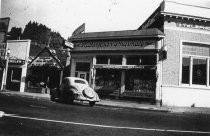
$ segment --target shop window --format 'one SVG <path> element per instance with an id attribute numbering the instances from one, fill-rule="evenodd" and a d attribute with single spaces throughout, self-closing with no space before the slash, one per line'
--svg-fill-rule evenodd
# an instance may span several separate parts
<path id="1" fill-rule="evenodd" d="M 182 57 L 182 82 L 183 84 L 196 85 L 204 85 L 209 86 L 210 83 L 207 84 L 207 78 L 209 79 L 210 77 L 210 73 L 208 76 L 207 74 L 210 70 L 210 66 L 208 69 L 207 66 L 207 62 L 210 61 L 210 49 L 209 45 L 204 44 L 196 43 L 183 42 L 182 51 L 183 56 Z"/>
<path id="2" fill-rule="evenodd" d="M 206 60 L 200 59 L 193 59 L 193 71 L 192 84 L 205 85 L 206 85 L 206 72 L 207 64 Z"/>
<path id="3" fill-rule="evenodd" d="M 120 88 L 121 76 L 121 72 L 117 70 L 107 69 L 97 69 L 96 71 L 95 86 L 95 90 L 97 90 L 97 91 L 101 96 L 101 94 L 104 95 L 108 95 L 112 94 L 117 91 L 118 92 Z"/>
<path id="4" fill-rule="evenodd" d="M 122 56 L 111 56 L 110 59 L 110 64 L 122 65 Z"/>
<path id="5" fill-rule="evenodd" d="M 127 58 L 127 65 L 140 65 L 141 61 L 140 56 L 129 56 L 125 57 Z"/>
<path id="6" fill-rule="evenodd" d="M 97 56 L 96 60 L 96 64 L 108 64 L 108 56 Z"/>
<path id="7" fill-rule="evenodd" d="M 189 84 L 189 80 L 190 66 L 190 58 L 183 58 L 182 61 L 182 83 Z"/>
<path id="8" fill-rule="evenodd" d="M 154 98 L 155 91 L 156 85 L 156 71 L 154 70 L 148 70 L 144 69 L 146 70 L 130 70 L 126 71 L 125 80 L 125 91 L 123 95 L 128 96 L 140 97 L 149 98 Z"/>
<path id="9" fill-rule="evenodd" d="M 141 65 L 156 65 L 156 61 L 157 61 L 156 55 L 142 55 L 140 58 Z"/>

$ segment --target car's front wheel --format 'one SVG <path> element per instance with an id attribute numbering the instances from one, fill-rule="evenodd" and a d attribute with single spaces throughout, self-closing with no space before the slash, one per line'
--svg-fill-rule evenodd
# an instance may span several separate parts
<path id="1" fill-rule="evenodd" d="M 89 106 L 93 107 L 95 105 L 95 101 L 89 101 Z"/>

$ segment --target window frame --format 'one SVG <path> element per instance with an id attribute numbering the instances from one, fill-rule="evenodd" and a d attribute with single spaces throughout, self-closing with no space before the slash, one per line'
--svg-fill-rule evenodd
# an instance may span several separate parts
<path id="1" fill-rule="evenodd" d="M 205 44 L 205 45 L 210 47 L 210 43 L 200 42 L 195 41 L 191 41 L 181 40 L 180 43 L 180 68 L 179 81 L 179 85 L 186 87 L 190 87 L 195 88 L 195 87 L 202 88 L 210 88 L 210 81 L 209 83 L 210 75 L 210 55 L 209 57 L 207 56 L 193 55 L 187 54 L 183 54 L 183 42 L 186 42 L 198 44 Z M 192 81 L 193 83 L 193 59 L 201 59 L 206 60 L 206 84 L 204 85 L 193 84 Z M 190 71 L 189 76 L 189 84 L 183 83 L 182 82 L 182 62 L 183 64 L 182 59 L 184 58 L 190 58 L 190 68 L 189 73 Z"/>

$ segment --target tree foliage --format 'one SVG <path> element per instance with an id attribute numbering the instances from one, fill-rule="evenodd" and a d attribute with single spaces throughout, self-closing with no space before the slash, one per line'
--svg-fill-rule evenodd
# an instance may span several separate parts
<path id="1" fill-rule="evenodd" d="M 9 35 L 8 39 L 11 40 L 17 40 L 21 38 L 22 32 L 22 28 L 16 27 L 12 27 L 10 32 L 8 33 Z"/>
<path id="2" fill-rule="evenodd" d="M 13 27 L 9 33 L 11 35 L 10 38 L 12 40 L 16 40 L 20 38 L 21 39 L 30 39 L 35 45 L 43 47 L 48 46 L 56 50 L 57 57 L 62 61 L 60 62 L 65 61 L 66 57 L 66 55 L 61 52 L 60 49 L 63 45 L 64 41 L 64 39 L 60 34 L 60 33 L 53 31 L 51 29 L 44 25 L 40 23 L 30 21 L 25 27 L 23 31 L 23 33 L 21 28 Z"/>

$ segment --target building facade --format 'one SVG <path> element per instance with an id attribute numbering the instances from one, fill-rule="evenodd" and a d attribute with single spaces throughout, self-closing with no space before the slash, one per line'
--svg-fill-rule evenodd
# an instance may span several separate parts
<path id="1" fill-rule="evenodd" d="M 162 66 L 159 74 L 161 75 L 161 98 L 164 105 L 177 106 L 191 106 L 206 107 L 210 107 L 210 64 L 210 14 L 209 16 L 210 9 L 208 8 L 195 6 L 182 4 L 168 1 L 163 1 L 157 9 L 139 28 L 139 30 L 151 28 L 157 28 L 164 32 L 165 36 L 163 43 L 168 48 L 167 55 L 167 60 L 160 62 Z"/>
<path id="2" fill-rule="evenodd" d="M 147 99 L 152 101 L 159 100 L 159 93 L 158 79 L 159 79 L 157 74 L 159 69 L 159 52 L 161 48 L 162 44 L 163 33 L 157 29 L 146 29 L 148 30 L 119 31 L 107 32 L 85 33 L 78 34 L 71 37 L 74 47 L 71 51 L 71 76 L 79 77 L 86 79 L 89 83 L 99 94 L 101 96 L 128 97 L 133 97 L 138 98 Z"/>
<path id="3" fill-rule="evenodd" d="M 6 89 L 9 90 L 23 92 L 25 91 L 25 82 L 27 70 L 27 62 L 29 57 L 29 53 L 30 45 L 31 40 L 7 40 L 6 50 L 10 49 L 10 53 L 7 57 L 9 58 L 7 59 L 8 63 L 7 74 L 3 76 L 6 76 Z"/>
<path id="4" fill-rule="evenodd" d="M 87 79 L 96 91 L 105 95 L 109 94 L 121 97 L 127 96 L 140 98 L 151 98 L 162 105 L 173 106 L 185 106 L 210 107 L 210 23 L 210 8 L 189 5 L 168 1 L 163 1 L 160 5 L 146 21 L 133 33 L 129 31 L 111 32 L 83 33 L 71 36 L 71 40 L 74 44 L 74 48 L 71 52 L 72 57 L 71 64 L 71 76 L 75 76 Z M 156 32 L 150 32 L 155 29 L 159 32 L 158 37 Z M 145 33 L 149 34 L 145 38 Z M 148 42 L 148 40 L 152 40 L 154 42 Z"/>

